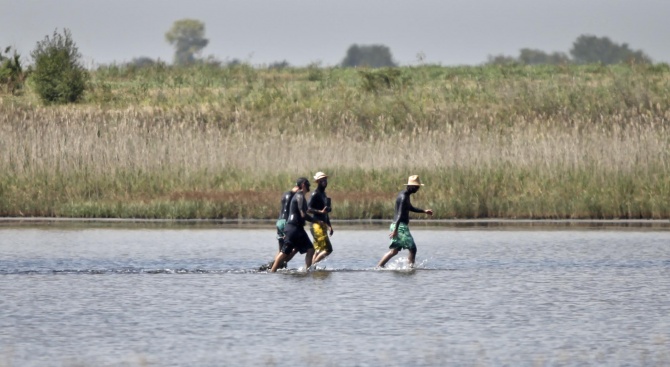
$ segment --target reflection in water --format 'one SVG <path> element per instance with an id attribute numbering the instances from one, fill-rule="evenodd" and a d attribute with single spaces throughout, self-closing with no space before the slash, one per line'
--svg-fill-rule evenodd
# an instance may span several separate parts
<path id="1" fill-rule="evenodd" d="M 395 275 L 393 276 L 404 277 L 409 277 L 414 276 L 417 272 L 417 270 L 415 269 L 403 269 L 401 270 L 394 270 L 391 272 Z"/>
<path id="2" fill-rule="evenodd" d="M 670 336 L 670 261 L 667 250 L 670 231 L 540 231 L 415 229 L 412 234 L 420 245 L 416 269 L 407 269 L 406 254 L 402 252 L 382 270 L 375 265 L 387 248 L 387 230 L 339 230 L 336 251 L 312 272 L 299 271 L 302 261 L 293 261 L 287 270 L 272 275 L 257 268 L 277 251 L 273 230 L 194 229 L 144 229 L 0 229 L 0 346 L 0 365 L 34 366 L 49 365 L 151 365 L 172 366 L 195 365 L 391 365 L 433 366 L 438 365 L 670 365 Z M 328 349 L 313 349 L 314 342 L 328 340 Z M 286 348 L 289 339 L 291 353 L 276 353 Z"/>
<path id="3" fill-rule="evenodd" d="M 325 280 L 329 278 L 332 273 L 331 271 L 321 270 L 315 270 L 317 271 L 312 271 L 309 273 L 313 279 L 320 280 Z"/>

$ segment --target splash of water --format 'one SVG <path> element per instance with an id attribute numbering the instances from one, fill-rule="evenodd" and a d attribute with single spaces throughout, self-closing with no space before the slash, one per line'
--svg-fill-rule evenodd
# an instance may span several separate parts
<path id="1" fill-rule="evenodd" d="M 399 257 L 388 263 L 386 265 L 384 269 L 391 270 L 412 270 L 416 269 L 425 268 L 428 261 L 429 260 L 425 259 L 418 263 L 415 262 L 413 266 L 410 266 L 408 258 L 404 257 Z"/>

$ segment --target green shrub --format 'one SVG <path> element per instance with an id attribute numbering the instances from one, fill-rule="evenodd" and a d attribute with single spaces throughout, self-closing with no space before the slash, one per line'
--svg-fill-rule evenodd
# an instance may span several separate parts
<path id="1" fill-rule="evenodd" d="M 85 90 L 88 74 L 80 62 L 81 56 L 69 30 L 65 29 L 61 35 L 55 30 L 52 37 L 46 36 L 44 40 L 39 42 L 31 54 L 35 62 L 31 79 L 41 100 L 46 103 L 67 103 L 76 102 L 81 99 Z"/>
<path id="2" fill-rule="evenodd" d="M 12 55 L 9 54 L 11 47 L 7 47 L 4 52 L 8 56 L 4 56 L 0 52 L 0 91 L 16 94 L 23 88 L 24 81 L 26 76 L 26 72 L 24 72 L 20 59 L 20 55 L 14 50 Z"/>
<path id="3" fill-rule="evenodd" d="M 362 78 L 362 82 L 361 86 L 364 91 L 369 92 L 378 92 L 382 90 L 395 88 L 406 84 L 408 80 L 404 78 L 400 69 L 398 68 L 384 68 L 380 69 L 370 70 L 363 69 L 359 70 L 359 74 Z"/>

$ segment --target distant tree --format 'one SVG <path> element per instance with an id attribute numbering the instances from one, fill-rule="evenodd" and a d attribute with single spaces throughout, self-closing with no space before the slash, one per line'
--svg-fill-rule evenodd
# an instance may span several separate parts
<path id="1" fill-rule="evenodd" d="M 511 65 L 515 64 L 532 65 L 548 64 L 553 65 L 567 64 L 571 62 L 570 58 L 565 53 L 555 52 L 550 54 L 540 50 L 524 48 L 520 50 L 519 56 L 516 58 L 512 56 L 502 55 L 488 56 L 487 65 Z"/>
<path id="2" fill-rule="evenodd" d="M 390 49 L 386 46 L 382 45 L 362 45 L 360 46 L 355 44 L 350 46 L 345 57 L 341 63 L 342 67 L 350 67 L 365 66 L 374 68 L 387 67 L 393 67 L 397 66 L 392 57 Z"/>
<path id="3" fill-rule="evenodd" d="M 524 48 L 520 50 L 519 61 L 524 64 L 528 65 L 545 64 L 549 64 L 553 65 L 570 63 L 570 59 L 565 53 L 556 52 L 549 54 L 543 51 L 534 49 Z"/>
<path id="4" fill-rule="evenodd" d="M 651 63 L 650 57 L 645 54 L 640 50 L 636 51 L 630 49 L 626 43 L 620 45 L 613 42 L 607 37 L 600 38 L 592 35 L 581 35 L 576 39 L 570 52 L 575 62 L 581 64 L 593 63 L 614 64 L 624 62 Z"/>
<path id="5" fill-rule="evenodd" d="M 175 47 L 174 63 L 177 65 L 189 65 L 194 63 L 196 59 L 195 55 L 199 53 L 202 49 L 206 47 L 209 41 L 204 37 L 205 27 L 204 23 L 193 19 L 183 19 L 174 22 L 172 27 L 165 35 L 167 41 Z"/>
<path id="6" fill-rule="evenodd" d="M 69 30 L 65 28 L 62 35 L 55 30 L 52 37 L 46 36 L 44 40 L 37 43 L 36 47 L 31 53 L 34 63 L 34 68 L 30 78 L 33 82 L 37 92 L 44 103 L 65 103 L 76 102 L 82 97 L 85 90 L 88 74 L 81 62 L 81 56 Z"/>

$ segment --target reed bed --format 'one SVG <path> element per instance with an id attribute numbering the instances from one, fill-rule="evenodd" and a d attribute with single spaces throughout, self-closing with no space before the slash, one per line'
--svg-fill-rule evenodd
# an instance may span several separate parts
<path id="1" fill-rule="evenodd" d="M 420 174 L 427 185 L 415 198 L 416 205 L 433 208 L 438 218 L 670 218 L 670 77 L 666 67 L 624 66 L 609 67 L 429 67 L 382 70 L 318 69 L 261 70 L 247 67 L 178 69 L 161 66 L 147 69 L 109 68 L 94 71 L 85 104 L 41 107 L 30 90 L 20 97 L 0 96 L 0 216 L 162 218 L 275 218 L 278 210 L 278 197 L 299 176 L 310 176 L 318 170 L 331 174 L 328 192 L 333 198 L 335 219 L 391 218 L 394 197 L 410 174 Z"/>

